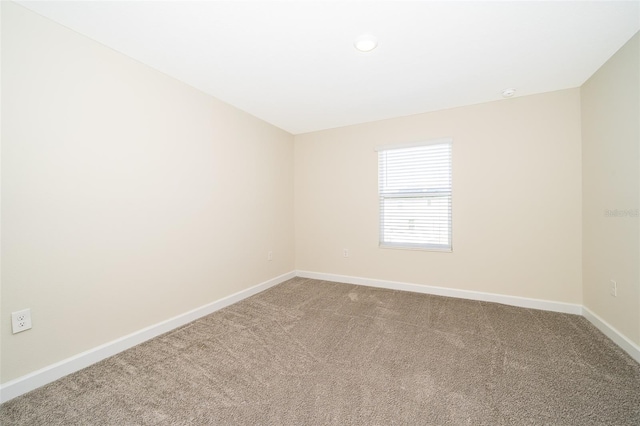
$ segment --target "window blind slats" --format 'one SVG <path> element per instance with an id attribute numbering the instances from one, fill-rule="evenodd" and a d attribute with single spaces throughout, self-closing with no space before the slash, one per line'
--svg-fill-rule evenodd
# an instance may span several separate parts
<path id="1" fill-rule="evenodd" d="M 379 150 L 380 238 L 380 245 L 387 246 L 451 249 L 451 141 L 442 142 L 398 149 Z"/>

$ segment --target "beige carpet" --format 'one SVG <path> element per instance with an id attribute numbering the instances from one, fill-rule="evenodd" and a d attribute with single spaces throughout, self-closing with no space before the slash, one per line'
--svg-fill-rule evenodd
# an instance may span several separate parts
<path id="1" fill-rule="evenodd" d="M 11 401 L 0 406 L 0 425 L 178 425 L 182 424 L 257 425 L 640 425 L 640 366 L 582 317 L 478 302 L 297 278 Z"/>

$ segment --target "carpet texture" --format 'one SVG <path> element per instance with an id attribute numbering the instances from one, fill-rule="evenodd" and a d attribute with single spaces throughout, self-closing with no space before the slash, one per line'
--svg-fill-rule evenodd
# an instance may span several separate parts
<path id="1" fill-rule="evenodd" d="M 0 406 L 0 424 L 5 425 L 418 425 L 640 425 L 640 366 L 582 317 L 495 304 L 306 279 L 295 278 L 255 296 L 10 401 Z"/>

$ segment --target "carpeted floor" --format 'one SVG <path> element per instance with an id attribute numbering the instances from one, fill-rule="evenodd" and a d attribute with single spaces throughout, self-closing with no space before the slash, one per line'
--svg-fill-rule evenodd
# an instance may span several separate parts
<path id="1" fill-rule="evenodd" d="M 640 425 L 640 366 L 582 317 L 481 302 L 296 278 L 269 290 L 6 403 L 0 407 L 0 425 L 10 425 L 326 425 Z"/>

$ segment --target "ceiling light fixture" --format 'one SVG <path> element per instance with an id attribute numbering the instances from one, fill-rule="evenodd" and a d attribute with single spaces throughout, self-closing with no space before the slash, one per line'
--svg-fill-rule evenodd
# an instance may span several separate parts
<path id="1" fill-rule="evenodd" d="M 362 52 L 367 52 L 371 51 L 377 47 L 377 39 L 373 36 L 369 34 L 365 34 L 360 36 L 355 40 L 354 45 L 356 49 Z"/>
<path id="2" fill-rule="evenodd" d="M 512 88 L 507 88 L 509 89 L 506 89 L 502 92 L 502 96 L 506 98 L 509 98 L 515 95 L 516 89 Z"/>

